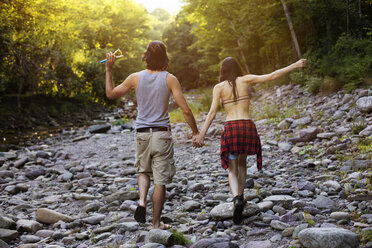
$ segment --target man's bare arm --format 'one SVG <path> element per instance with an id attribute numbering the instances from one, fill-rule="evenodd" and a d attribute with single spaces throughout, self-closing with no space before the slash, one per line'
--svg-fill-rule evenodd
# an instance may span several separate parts
<path id="1" fill-rule="evenodd" d="M 107 59 L 106 64 L 106 75 L 105 88 L 107 98 L 112 99 L 117 98 L 123 96 L 135 85 L 135 81 L 138 76 L 136 72 L 128 76 L 124 81 L 124 82 L 119 85 L 115 87 L 114 86 L 112 78 L 112 69 L 115 62 L 115 55 L 112 54 L 114 53 L 109 53 L 105 55 Z"/>
<path id="2" fill-rule="evenodd" d="M 193 135 L 197 135 L 199 133 L 195 120 L 194 116 L 189 106 L 188 105 L 184 96 L 182 93 L 182 89 L 180 84 L 178 80 L 174 75 L 168 74 L 167 79 L 167 84 L 168 88 L 171 92 L 177 104 L 181 109 L 183 113 L 185 120 L 193 131 Z"/>

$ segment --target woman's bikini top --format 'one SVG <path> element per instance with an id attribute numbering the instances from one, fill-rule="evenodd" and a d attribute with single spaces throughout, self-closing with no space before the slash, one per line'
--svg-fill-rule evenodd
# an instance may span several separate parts
<path id="1" fill-rule="evenodd" d="M 250 98 L 250 96 L 248 95 L 243 95 L 245 96 L 238 97 L 236 101 L 232 98 L 228 99 L 227 98 L 224 102 L 223 100 L 222 103 L 223 105 L 231 103 L 235 103 L 234 102 L 236 103 L 243 100 L 249 100 Z"/>

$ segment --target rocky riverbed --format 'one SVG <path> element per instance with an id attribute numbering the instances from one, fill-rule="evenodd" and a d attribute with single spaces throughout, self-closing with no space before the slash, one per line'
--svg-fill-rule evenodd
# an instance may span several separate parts
<path id="1" fill-rule="evenodd" d="M 125 248 L 144 247 L 193 247 L 197 248 L 218 247 L 262 248 L 289 247 L 328 247 L 333 248 L 372 247 L 372 90 L 359 89 L 349 94 L 341 92 L 328 96 L 312 96 L 299 86 L 288 85 L 261 92 L 251 102 L 256 124 L 261 137 L 263 152 L 263 172 L 257 172 L 254 156 L 248 158 L 248 175 L 244 197 L 247 201 L 244 213 L 245 219 L 241 225 L 234 225 L 232 221 L 232 198 L 228 185 L 227 172 L 220 167 L 219 152 L 219 136 L 223 127 L 224 119 L 223 112 L 218 114 L 209 131 L 205 146 L 199 149 L 191 148 L 190 132 L 184 123 L 173 124 L 172 129 L 175 142 L 175 153 L 177 172 L 172 184 L 167 186 L 167 197 L 162 220 L 172 226 L 172 231 L 151 230 L 152 205 L 150 200 L 147 210 L 147 224 L 139 224 L 134 220 L 133 215 L 138 197 L 136 176 L 134 168 L 134 136 L 130 126 L 110 126 L 112 119 L 106 118 L 106 124 L 98 126 L 65 130 L 59 134 L 22 149 L 0 153 L 0 247 L 45 247 L 49 248 L 66 247 L 121 247 Z M 197 120 L 201 124 L 205 118 L 205 113 Z"/>

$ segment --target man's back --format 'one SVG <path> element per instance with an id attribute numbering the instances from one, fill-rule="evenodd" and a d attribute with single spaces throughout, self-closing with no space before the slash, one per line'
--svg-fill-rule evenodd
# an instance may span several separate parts
<path id="1" fill-rule="evenodd" d="M 155 126 L 170 127 L 168 109 L 169 99 L 170 95 L 170 91 L 167 86 L 166 82 L 168 73 L 167 71 L 163 71 L 152 73 L 148 70 L 144 70 L 139 73 L 139 81 L 137 85 L 136 92 L 137 101 L 138 109 L 138 113 L 136 121 L 136 128 L 143 128 Z"/>

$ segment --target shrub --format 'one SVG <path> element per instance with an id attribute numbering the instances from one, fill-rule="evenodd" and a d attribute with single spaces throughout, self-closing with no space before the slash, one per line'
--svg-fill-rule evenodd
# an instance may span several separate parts
<path id="1" fill-rule="evenodd" d="M 339 90 L 340 90 L 341 86 L 340 82 L 335 78 L 334 77 L 326 76 L 325 76 L 323 80 L 323 83 L 320 85 L 319 92 L 324 93 L 330 93 L 335 92 Z"/>
<path id="2" fill-rule="evenodd" d="M 322 83 L 323 82 L 321 78 L 317 77 L 311 77 L 307 83 L 308 90 L 310 93 L 315 95 L 316 94 L 320 91 L 320 87 Z"/>
<path id="3" fill-rule="evenodd" d="M 308 75 L 305 72 L 301 71 L 295 71 L 290 74 L 290 78 L 292 83 L 297 84 L 305 85 L 308 79 Z"/>

